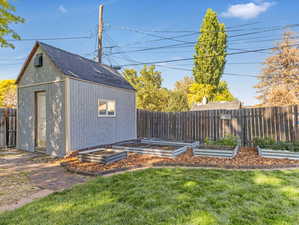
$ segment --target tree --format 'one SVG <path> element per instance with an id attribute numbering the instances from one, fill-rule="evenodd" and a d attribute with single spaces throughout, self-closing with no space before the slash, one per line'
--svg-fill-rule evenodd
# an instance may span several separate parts
<path id="1" fill-rule="evenodd" d="M 189 108 L 187 95 L 184 92 L 180 91 L 169 91 L 169 97 L 167 103 L 167 107 L 165 111 L 170 112 L 176 112 L 189 111 L 190 108 Z"/>
<path id="2" fill-rule="evenodd" d="M 208 9 L 204 17 L 200 30 L 200 35 L 195 47 L 193 74 L 196 82 L 200 84 L 206 84 L 211 85 L 218 86 L 225 66 L 227 35 L 225 29 L 225 25 L 219 22 L 217 15 L 212 9 Z"/>
<path id="3" fill-rule="evenodd" d="M 225 81 L 221 81 L 218 86 L 207 84 L 202 84 L 196 83 L 192 84 L 189 90 L 190 92 L 188 95 L 188 103 L 191 108 L 193 104 L 202 102 L 203 98 L 206 97 L 209 99 L 207 100 L 212 102 L 225 101 L 231 101 L 235 100 L 234 96 L 231 94 Z"/>
<path id="4" fill-rule="evenodd" d="M 0 82 L 0 107 L 15 107 L 16 105 L 16 89 L 15 80 L 3 80 L 1 81 Z"/>
<path id="5" fill-rule="evenodd" d="M 165 90 L 161 88 L 162 80 L 161 73 L 155 70 L 155 66 L 149 66 L 151 67 L 144 66 L 144 68 L 140 71 L 140 75 L 138 76 L 136 71 L 132 69 L 128 69 L 124 70 L 123 74 L 125 79 L 136 89 L 137 93 L 137 107 L 141 109 L 155 111 L 164 111 L 165 107 L 165 100 L 166 102 L 165 95 L 166 97 Z"/>
<path id="6" fill-rule="evenodd" d="M 195 82 L 193 78 L 194 77 L 184 76 L 182 80 L 176 81 L 174 90 L 177 91 L 179 91 L 185 94 L 186 96 L 189 92 L 189 89 L 191 85 Z"/>
<path id="7" fill-rule="evenodd" d="M 277 105 L 281 105 L 298 104 L 299 100 L 299 55 L 298 42 L 295 38 L 294 32 L 284 32 L 282 41 L 277 44 L 276 48 L 273 49 L 273 55 L 267 58 L 264 63 L 264 67 L 261 72 L 258 78 L 260 82 L 255 86 L 258 90 L 259 95 L 260 94 L 257 98 L 261 100 L 262 104 L 272 106 Z"/>
<path id="8" fill-rule="evenodd" d="M 137 108 L 152 111 L 172 112 L 185 111 L 189 110 L 187 99 L 187 95 L 181 90 L 176 90 L 172 91 L 162 87 L 162 79 L 161 72 L 155 70 L 155 66 L 151 66 L 149 67 L 145 66 L 138 75 L 136 70 L 132 69 L 125 69 L 123 73 L 124 78 L 136 89 L 137 93 Z"/>
<path id="9" fill-rule="evenodd" d="M 10 36 L 14 39 L 19 40 L 20 36 L 12 29 L 10 25 L 13 23 L 23 23 L 24 19 L 20 17 L 13 14 L 16 10 L 14 6 L 13 6 L 6 0 L 0 0 L 0 46 L 3 47 L 9 47 L 14 48 L 14 44 L 9 43 L 5 37 Z"/>

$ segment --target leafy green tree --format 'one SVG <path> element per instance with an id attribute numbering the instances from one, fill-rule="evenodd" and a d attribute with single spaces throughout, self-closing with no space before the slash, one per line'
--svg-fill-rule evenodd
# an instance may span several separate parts
<path id="1" fill-rule="evenodd" d="M 192 84 L 189 90 L 190 92 L 188 95 L 188 101 L 190 108 L 193 104 L 202 102 L 203 98 L 206 97 L 209 99 L 207 100 L 211 102 L 226 101 L 230 101 L 235 100 L 234 96 L 231 94 L 225 81 L 220 81 L 219 85 L 217 86 L 212 85 L 208 84 L 202 84 L 196 83 Z"/>
<path id="2" fill-rule="evenodd" d="M 227 35 L 225 29 L 225 25 L 219 22 L 217 15 L 212 9 L 208 9 L 204 17 L 200 30 L 200 35 L 196 45 L 195 46 L 194 64 L 193 71 L 193 75 L 197 83 L 218 86 L 225 66 L 226 60 Z"/>
<path id="3" fill-rule="evenodd" d="M 9 47 L 14 48 L 14 44 L 9 43 L 5 37 L 10 36 L 14 39 L 19 40 L 20 36 L 12 29 L 10 25 L 13 23 L 23 23 L 24 19 L 18 16 L 14 15 L 15 10 L 16 11 L 15 7 L 11 5 L 8 1 L 9 0 L 0 0 L 0 46 L 3 47 Z"/>
<path id="4" fill-rule="evenodd" d="M 0 80 L 0 107 L 15 107 L 16 105 L 16 89 L 15 80 Z"/>
<path id="5" fill-rule="evenodd" d="M 187 96 L 182 90 L 176 90 L 172 91 L 162 87 L 162 80 L 161 72 L 155 70 L 155 66 L 151 66 L 149 67 L 145 66 L 138 75 L 137 71 L 133 69 L 125 69 L 123 73 L 124 78 L 136 89 L 137 93 L 137 108 L 152 111 L 176 112 L 181 111 L 185 111 L 189 110 Z"/>
<path id="6" fill-rule="evenodd" d="M 155 66 L 151 66 L 149 67 L 145 66 L 140 72 L 139 76 L 136 71 L 132 69 L 128 69 L 124 70 L 123 75 L 126 80 L 129 81 L 132 86 L 136 89 L 137 93 L 137 107 L 141 109 L 155 111 L 165 111 L 165 99 L 167 95 L 161 86 L 162 84 L 162 80 L 161 73 L 155 70 Z"/>
<path id="7" fill-rule="evenodd" d="M 189 89 L 191 85 L 195 82 L 193 78 L 194 77 L 186 76 L 184 77 L 182 78 L 184 79 L 175 82 L 175 86 L 174 90 L 177 91 L 183 92 L 186 96 L 189 92 Z"/>
<path id="8" fill-rule="evenodd" d="M 165 111 L 170 112 L 176 112 L 189 111 L 188 99 L 186 94 L 184 92 L 180 91 L 169 91 L 169 97 L 167 103 L 167 107 Z"/>

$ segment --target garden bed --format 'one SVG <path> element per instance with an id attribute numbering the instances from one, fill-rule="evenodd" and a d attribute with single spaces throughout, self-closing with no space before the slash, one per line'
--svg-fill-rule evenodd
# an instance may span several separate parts
<path id="1" fill-rule="evenodd" d="M 146 139 L 142 139 L 140 140 L 132 141 L 120 143 L 113 145 L 112 146 L 113 149 L 117 149 L 129 152 L 137 153 L 142 154 L 146 154 L 153 155 L 161 157 L 168 157 L 173 158 L 187 151 L 187 149 L 193 145 L 192 143 L 172 142 L 168 141 L 154 140 Z"/>
<path id="2" fill-rule="evenodd" d="M 219 158 L 213 157 L 193 156 L 192 150 L 190 149 L 175 158 L 161 157 L 152 155 L 129 153 L 127 158 L 110 164 L 105 164 L 85 162 L 80 162 L 77 157 L 72 157 L 64 159 L 63 164 L 65 167 L 71 171 L 91 175 L 100 175 L 107 174 L 119 171 L 123 171 L 134 168 L 158 166 L 173 166 L 196 167 L 212 167 L 216 168 L 239 169 L 264 169 L 287 168 L 299 167 L 299 163 L 297 160 L 283 159 L 273 159 L 261 157 L 258 154 L 255 148 L 248 148 L 242 147 L 237 155 L 233 158 Z"/>
<path id="3" fill-rule="evenodd" d="M 263 138 L 256 138 L 254 139 L 254 143 L 257 148 L 258 152 L 261 157 L 270 158 L 286 159 L 299 160 L 299 142 L 292 142 L 280 141 L 276 142 L 275 140 L 270 137 L 267 137 Z"/>
<path id="4" fill-rule="evenodd" d="M 197 148 L 193 148 L 193 152 L 194 156 L 201 156 L 227 158 L 232 158 L 236 156 L 240 148 L 240 146 L 238 145 L 234 147 L 225 146 L 211 145 L 207 145 L 203 144 L 205 145 L 201 145 Z"/>
<path id="5" fill-rule="evenodd" d="M 258 152 L 261 157 L 270 158 L 274 158 L 283 159 L 283 158 L 295 160 L 299 160 L 299 152 L 295 152 L 286 150 L 279 150 L 268 148 L 262 148 L 258 146 L 257 145 Z"/>
<path id="6" fill-rule="evenodd" d="M 114 150 L 115 149 L 100 148 L 98 149 L 83 151 L 79 152 L 78 154 L 78 158 L 80 162 L 92 162 L 106 164 L 112 163 L 123 159 L 127 158 L 127 152 Z"/>

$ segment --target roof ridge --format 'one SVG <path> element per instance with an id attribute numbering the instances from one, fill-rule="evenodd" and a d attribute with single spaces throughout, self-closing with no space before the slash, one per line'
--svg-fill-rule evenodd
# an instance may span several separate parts
<path id="1" fill-rule="evenodd" d="M 82 59 L 87 60 L 100 65 L 103 66 L 109 66 L 95 61 L 91 59 L 89 59 L 78 54 L 70 52 L 60 48 L 56 47 L 52 45 L 47 44 L 43 42 L 37 41 L 40 45 L 45 45 L 49 47 L 54 48 L 56 49 L 64 52 L 71 55 L 78 56 L 81 58 L 84 58 Z"/>
<path id="2" fill-rule="evenodd" d="M 60 68 L 61 72 L 67 75 L 79 78 L 85 80 L 93 81 L 99 83 L 105 84 L 109 86 L 119 87 L 122 88 L 135 90 L 131 84 L 116 70 L 110 66 L 105 64 L 100 63 L 84 57 L 78 54 L 73 53 L 53 46 L 42 42 L 36 42 L 36 45 L 41 47 L 51 59 L 56 66 L 56 67 Z"/>

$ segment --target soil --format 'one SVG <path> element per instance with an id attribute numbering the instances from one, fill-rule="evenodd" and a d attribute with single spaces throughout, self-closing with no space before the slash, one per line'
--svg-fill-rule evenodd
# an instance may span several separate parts
<path id="1" fill-rule="evenodd" d="M 232 146 L 225 146 L 209 145 L 200 145 L 200 146 L 196 148 L 201 149 L 205 149 L 220 150 L 232 150 L 235 148 Z"/>
<path id="2" fill-rule="evenodd" d="M 117 151 L 110 149 L 104 149 L 106 150 L 96 151 L 98 152 L 94 152 L 88 153 L 92 155 L 105 156 L 112 156 L 116 154 L 119 154 L 120 152 L 121 151 Z"/>
<path id="3" fill-rule="evenodd" d="M 263 158 L 259 156 L 255 148 L 244 147 L 240 149 L 240 151 L 237 156 L 232 159 L 225 158 L 205 157 L 193 156 L 191 149 L 182 154 L 175 158 L 160 157 L 149 155 L 143 154 L 129 153 L 127 159 L 122 160 L 106 165 L 97 163 L 93 163 L 79 162 L 77 157 L 72 157 L 64 159 L 69 169 L 78 171 L 87 172 L 99 172 L 122 168 L 137 167 L 145 166 L 144 167 L 160 164 L 166 164 L 170 165 L 181 164 L 192 166 L 197 166 L 206 165 L 220 167 L 224 167 L 228 166 L 233 168 L 248 167 L 272 166 L 279 167 L 279 166 L 284 167 L 287 165 L 299 165 L 299 160 L 277 159 Z"/>
<path id="4" fill-rule="evenodd" d="M 169 150 L 177 150 L 177 149 L 182 147 L 180 146 L 171 146 L 157 145 L 151 144 L 135 143 L 130 143 L 126 144 L 119 145 L 121 146 L 128 147 L 132 147 L 147 148 L 152 149 Z"/>

